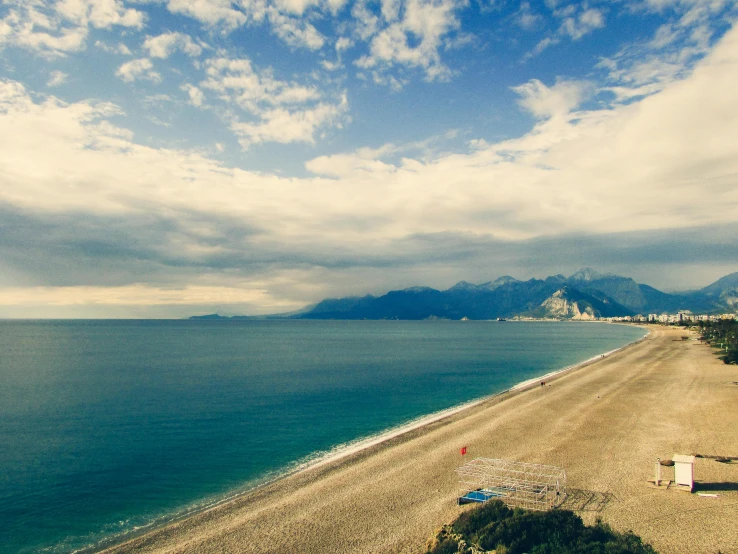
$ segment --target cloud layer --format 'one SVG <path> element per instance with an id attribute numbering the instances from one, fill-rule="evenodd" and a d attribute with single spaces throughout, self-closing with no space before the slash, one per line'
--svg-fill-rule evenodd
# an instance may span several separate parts
<path id="1" fill-rule="evenodd" d="M 322 0 L 162 2 L 151 9 L 201 25 L 200 34 L 180 28 L 154 28 L 144 5 L 114 0 L 8 2 L 0 18 L 0 46 L 42 59 L 38 76 L 24 80 L 10 70 L 0 81 L 0 315 L 19 315 L 27 308 L 50 314 L 180 315 L 199 306 L 253 313 L 291 310 L 331 294 L 374 292 L 419 283 L 442 287 L 461 279 L 485 281 L 507 272 L 525 278 L 589 265 L 633 275 L 658 286 L 679 286 L 662 271 L 664 266 L 692 268 L 695 286 L 738 268 L 735 236 L 738 208 L 738 28 L 715 22 L 733 12 L 730 2 L 631 2 L 627 8 L 640 14 L 676 10 L 647 40 L 633 41 L 592 61 L 590 74 L 545 74 L 536 63 L 560 44 L 580 44 L 607 27 L 616 10 L 606 3 L 523 5 L 508 16 L 519 33 L 539 33 L 514 63 L 537 68 L 496 92 L 512 98 L 504 108 L 529 126 L 524 132 L 475 134 L 469 129 L 441 129 L 441 141 L 365 141 L 363 146 L 343 145 L 353 126 L 392 128 L 401 137 L 405 111 L 392 105 L 410 88 L 421 95 L 432 87 L 450 87 L 462 74 L 450 53 L 464 45 L 494 56 L 489 37 L 464 19 L 472 4 L 453 0 L 359 1 Z M 65 95 L 80 77 L 71 57 L 89 46 L 113 60 L 108 81 L 92 94 Z M 245 40 L 255 28 L 267 28 L 288 64 L 223 45 L 229 35 Z M 146 125 L 134 125 L 137 105 L 151 110 L 146 121 L 172 130 L 170 140 L 162 144 Z M 449 104 L 435 101 L 422 120 L 430 129 Z M 177 136 L 184 129 L 209 138 L 196 146 Z M 258 169 L 254 159 L 266 153 L 274 159 L 272 170 Z M 488 117 L 473 101 L 468 101 L 475 118 Z M 301 65 L 312 55 L 321 61 L 308 70 Z M 199 127 L 209 117 L 223 128 Z M 378 120 L 379 113 L 391 113 L 398 121 Z M 105 96 L 105 85 L 122 92 Z"/>

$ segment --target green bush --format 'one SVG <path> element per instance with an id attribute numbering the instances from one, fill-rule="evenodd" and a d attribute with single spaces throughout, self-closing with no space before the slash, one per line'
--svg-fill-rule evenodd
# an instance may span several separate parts
<path id="1" fill-rule="evenodd" d="M 465 512 L 450 526 L 457 540 L 450 540 L 445 536 L 428 552 L 434 554 L 451 554 L 459 551 L 459 543 L 465 543 L 483 551 L 495 550 L 499 553 L 518 554 L 655 554 L 655 550 L 631 532 L 618 534 L 607 525 L 599 522 L 593 526 L 585 526 L 581 518 L 572 512 L 565 510 L 553 510 L 545 512 L 528 511 L 517 508 L 513 511 L 497 499 L 472 510 Z"/>
<path id="2" fill-rule="evenodd" d="M 431 554 L 456 554 L 458 551 L 458 543 L 452 539 L 444 539 L 438 543 L 435 547 L 428 551 Z"/>
<path id="3" fill-rule="evenodd" d="M 719 357 L 727 364 L 738 364 L 738 321 L 734 320 L 720 320 L 722 321 L 707 322 L 699 321 L 698 326 L 701 331 L 701 339 L 709 343 L 718 350 Z"/>
<path id="4" fill-rule="evenodd" d="M 494 500 L 486 503 L 479 509 L 475 509 L 462 513 L 452 525 L 453 531 L 467 537 L 470 537 L 491 524 L 494 524 L 507 519 L 513 515 L 513 511 L 502 502 L 498 500 Z"/>

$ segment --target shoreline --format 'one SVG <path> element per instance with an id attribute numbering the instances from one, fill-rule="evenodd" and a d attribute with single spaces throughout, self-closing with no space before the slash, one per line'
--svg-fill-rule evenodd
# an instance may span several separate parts
<path id="1" fill-rule="evenodd" d="M 367 453 L 374 449 L 387 446 L 393 441 L 423 430 L 457 416 L 461 416 L 477 407 L 500 402 L 535 387 L 538 382 L 555 380 L 634 346 L 649 338 L 653 331 L 646 326 L 629 324 L 644 329 L 645 335 L 618 348 L 596 355 L 577 363 L 517 383 L 506 389 L 454 406 L 424 415 L 394 427 L 389 428 L 372 435 L 339 445 L 326 452 L 316 452 L 283 468 L 275 470 L 275 475 L 255 480 L 253 487 L 246 483 L 243 489 L 238 489 L 223 497 L 171 516 L 165 516 L 139 528 L 112 537 L 108 537 L 95 544 L 75 550 L 73 554 L 80 554 L 109 551 L 168 527 L 214 510 L 220 509 L 256 494 L 273 485 L 290 478 L 312 471 L 344 463 L 351 463 L 351 459 Z"/>
<path id="2" fill-rule="evenodd" d="M 563 374 L 583 367 L 621 351 L 647 339 L 651 332 L 650 329 L 644 336 L 620 347 L 589 358 L 581 362 L 522 381 L 504 390 L 442 410 L 425 415 L 398 426 L 392 427 L 371 436 L 338 446 L 314 461 L 302 464 L 293 471 L 275 478 L 277 480 L 299 472 L 309 470 L 329 464 L 390 440 L 453 416 L 495 399 L 503 395 L 524 390 L 543 380 L 550 380 Z M 255 489 L 251 489 L 241 494 L 247 494 Z"/>
<path id="3" fill-rule="evenodd" d="M 108 553 L 284 554 L 365 553 L 421 554 L 433 532 L 470 507 L 457 505 L 459 481 L 454 470 L 471 458 L 486 457 L 554 465 L 565 468 L 573 505 L 566 505 L 591 525 L 598 518 L 619 532 L 631 530 L 662 554 L 689 552 L 733 552 L 738 541 L 738 464 L 698 458 L 694 468 L 696 494 L 649 486 L 655 460 L 677 453 L 707 452 L 729 456 L 738 451 L 738 440 L 733 423 L 738 414 L 735 366 L 724 365 L 708 348 L 693 341 L 679 340 L 684 330 L 650 326 L 650 335 L 608 357 L 553 376 L 550 388 L 533 385 L 517 389 L 319 467 L 313 467 L 278 480 L 220 506 L 192 516 L 108 549 Z M 468 457 L 459 454 L 460 446 L 469 445 Z"/>

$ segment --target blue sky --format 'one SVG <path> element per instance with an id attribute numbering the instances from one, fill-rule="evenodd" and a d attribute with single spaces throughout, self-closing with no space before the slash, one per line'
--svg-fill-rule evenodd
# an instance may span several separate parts
<path id="1" fill-rule="evenodd" d="M 530 2 L 431 0 L 352 1 L 348 0 L 1 0 L 0 17 L 0 317 L 177 317 L 194 313 L 265 313 L 292 310 L 327 296 L 373 293 L 419 284 L 445 288 L 462 279 L 483 283 L 505 273 L 524 279 L 575 270 L 584 265 L 624 274 L 664 289 L 700 287 L 738 268 L 738 101 L 738 36 L 735 0 L 544 1 Z"/>

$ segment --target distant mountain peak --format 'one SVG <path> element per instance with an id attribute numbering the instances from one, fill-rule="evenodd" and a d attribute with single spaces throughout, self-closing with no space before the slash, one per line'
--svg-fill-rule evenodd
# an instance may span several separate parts
<path id="1" fill-rule="evenodd" d="M 591 268 L 587 267 L 581 269 L 569 277 L 569 280 L 574 281 L 592 281 L 600 279 L 607 277 L 611 277 L 615 275 L 608 273 L 604 274 L 599 272 Z"/>
<path id="2" fill-rule="evenodd" d="M 498 286 L 512 282 L 519 282 L 519 280 L 511 276 L 507 275 L 499 277 L 492 282 L 493 285 L 498 285 Z"/>
<path id="3" fill-rule="evenodd" d="M 723 291 L 734 288 L 738 288 L 738 272 L 734 272 L 721 278 L 713 283 L 702 289 L 704 291 Z"/>
<path id="4" fill-rule="evenodd" d="M 450 291 L 477 290 L 478 286 L 468 282 L 462 280 L 447 290 Z"/>
<path id="5" fill-rule="evenodd" d="M 504 285 L 511 283 L 516 283 L 521 281 L 515 278 L 507 275 L 496 278 L 494 281 L 485 283 L 479 286 L 479 288 L 483 288 L 491 291 L 496 289 Z"/>
<path id="6" fill-rule="evenodd" d="M 407 288 L 403 289 L 403 292 L 418 293 L 420 293 L 430 291 L 436 291 L 433 288 L 425 286 L 414 286 Z"/>
<path id="7" fill-rule="evenodd" d="M 738 305 L 738 272 L 734 272 L 720 279 L 698 292 L 708 298 L 717 300 L 730 309 L 735 309 Z"/>

